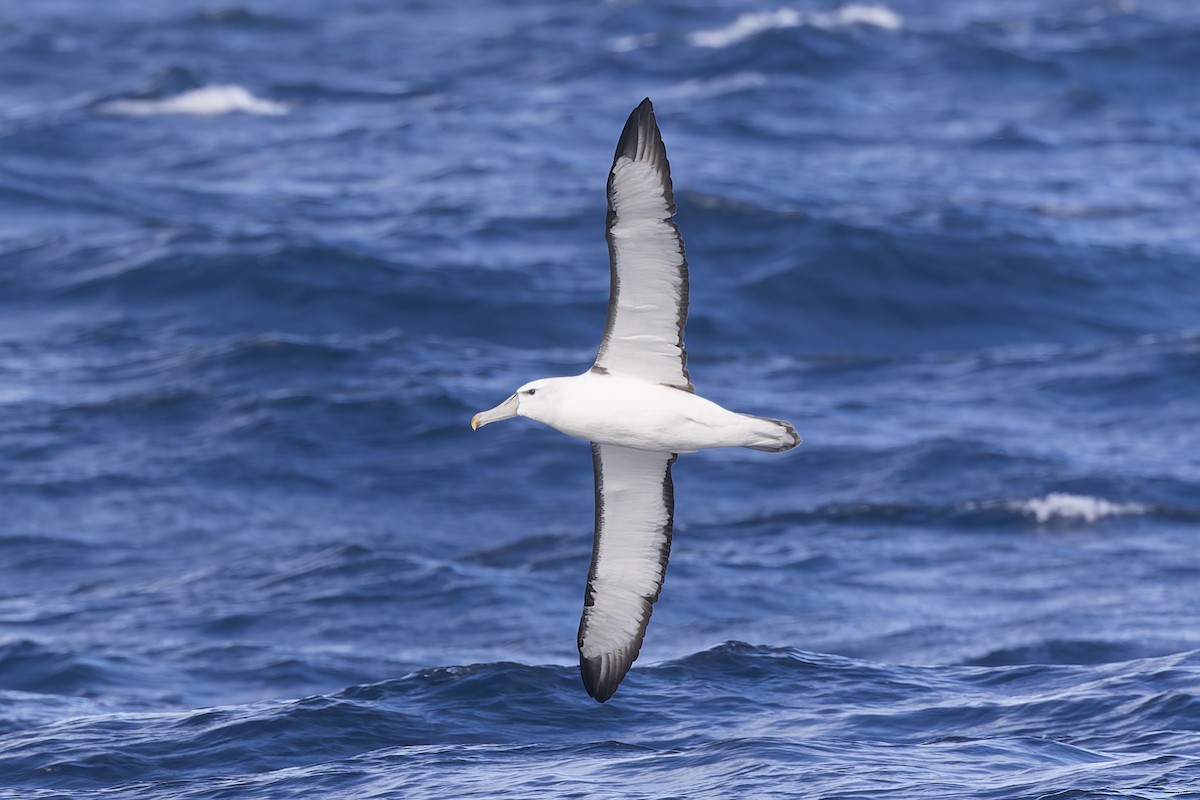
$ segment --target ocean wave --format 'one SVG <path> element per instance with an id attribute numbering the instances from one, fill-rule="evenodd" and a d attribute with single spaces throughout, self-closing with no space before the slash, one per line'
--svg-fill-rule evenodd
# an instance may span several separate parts
<path id="1" fill-rule="evenodd" d="M 999 498 L 942 503 L 932 502 L 843 502 L 826 504 L 807 509 L 776 509 L 749 515 L 733 515 L 692 521 L 689 527 L 696 536 L 704 537 L 709 530 L 723 537 L 729 529 L 787 525 L 813 525 L 827 523 L 842 525 L 879 525 L 925 528 L 934 524 L 962 529 L 992 531 L 1002 527 L 1027 527 L 1031 518 L 1039 525 L 1060 521 L 1091 524 L 1107 518 L 1155 516 L 1165 520 L 1192 522 L 1200 519 L 1200 510 L 1175 505 L 1112 501 L 1103 498 L 1054 492 L 1043 498 L 1021 499 Z M 1012 459 L 1011 470 L 1021 471 L 1021 459 Z"/>
<path id="2" fill-rule="evenodd" d="M 616 53 L 625 53 L 652 46 L 658 42 L 659 38 L 658 34 L 651 32 L 634 35 L 626 35 L 615 37 L 609 41 L 609 50 Z"/>
<path id="3" fill-rule="evenodd" d="M 707 99 L 740 92 L 765 86 L 768 82 L 767 76 L 759 72 L 747 71 L 729 75 L 706 79 L 691 79 L 657 93 L 658 97 L 685 100 Z"/>
<path id="4" fill-rule="evenodd" d="M 183 20 L 183 26 L 190 27 L 210 26 L 217 28 L 240 29 L 254 31 L 291 30 L 301 27 L 301 22 L 296 19 L 235 6 L 223 7 L 219 6 L 198 12 Z"/>
<path id="5" fill-rule="evenodd" d="M 105 102 L 97 108 L 101 113 L 117 116 L 183 115 L 204 116 L 217 116 L 240 112 L 254 115 L 277 116 L 287 114 L 291 108 L 285 103 L 258 97 L 240 85 L 228 84 L 224 85 L 210 85 L 185 91 L 180 94 L 160 99 L 121 99 Z"/>
<path id="6" fill-rule="evenodd" d="M 21 692 L 41 696 L 76 696 L 101 699 L 116 689 L 134 694 L 153 695 L 159 678 L 154 667 L 133 657 L 105 652 L 99 647 L 94 648 L 95 652 L 77 652 L 65 644 L 49 645 L 29 639 L 12 639 L 0 642 L 0 692 Z"/>
<path id="7" fill-rule="evenodd" d="M 1122 641 L 1079 639 L 1048 639 L 1027 644 L 994 649 L 981 656 L 966 660 L 963 665 L 991 667 L 1046 664 L 1069 665 L 1104 664 L 1131 661 L 1141 658 L 1152 658 L 1161 656 L 1164 651 L 1147 643 Z"/>
<path id="8" fill-rule="evenodd" d="M 761 340 L 791 341 L 804 350 L 860 350 L 872 353 L 914 351 L 934 352 L 1053 341 L 1071 346 L 1096 340 L 1098 331 L 1117 336 L 1190 327 L 1195 316 L 1184 279 L 1191 256 L 1182 252 L 1157 252 L 1135 245 L 1103 251 L 1108 268 L 1102 281 L 1083 276 L 1073 264 L 1098 257 L 1098 248 L 991 221 L 981 231 L 976 220 L 949 219 L 930 229 L 903 220 L 862 223 L 835 221 L 782 210 L 758 210 L 751 204 L 689 204 L 685 209 L 692 234 L 689 245 L 707 247 L 711 258 L 747 265 L 720 278 L 741 284 L 721 310 L 730 321 Z M 704 314 L 703 295 L 697 294 L 696 315 Z M 1078 299 L 1070 305 L 1058 302 L 1065 295 Z"/>
<path id="9" fill-rule="evenodd" d="M 1142 515 L 1149 513 L 1149 508 L 1143 504 L 1114 502 L 1101 498 L 1055 492 L 1042 497 L 1017 501 L 1011 506 L 1019 512 L 1033 515 L 1039 524 L 1045 523 L 1055 519 L 1076 520 L 1091 523 L 1108 516 Z"/>
<path id="10" fill-rule="evenodd" d="M 741 15 L 731 24 L 722 28 L 688 34 L 688 41 L 695 46 L 709 48 L 726 48 L 768 31 L 805 26 L 828 30 L 860 26 L 877 28 L 883 30 L 899 30 L 903 24 L 903 17 L 885 6 L 850 3 L 831 11 L 816 11 L 804 12 L 790 8 L 781 8 L 774 11 L 749 12 Z"/>
<path id="11" fill-rule="evenodd" d="M 226 238 L 206 235 L 193 241 L 167 242 L 136 252 L 118 252 L 106 259 L 92 259 L 78 269 L 38 272 L 35 279 L 48 283 L 63 303 L 118 298 L 128 307 L 148 304 L 157 315 L 176 315 L 210 334 L 223 335 L 240 331 L 282 331 L 301 336 L 373 334 L 398 328 L 433 338 L 443 335 L 489 344 L 537 346 L 564 340 L 592 343 L 603 321 L 603 306 L 598 296 L 570 287 L 568 296 L 535 290 L 538 272 L 471 265 L 429 267 L 391 258 L 370 248 L 351 249 L 305 238 L 249 237 Z M 525 317 L 521 325 L 496 325 L 496 313 L 509 320 Z"/>
<path id="12" fill-rule="evenodd" d="M 1182 787 L 1197 761 L 1194 736 L 1200 652 L 1093 665 L 907 666 L 730 641 L 675 660 L 636 668 L 616 701 L 599 708 L 581 695 L 576 667 L 494 662 L 424 669 L 402 677 L 301 699 L 163 712 L 106 713 L 101 709 L 10 732 L 0 746 L 0 765 L 9 786 L 26 790 L 108 791 L 105 796 L 138 798 L 169 783 L 173 797 L 209 797 L 216 782 L 273 789 L 269 796 L 297 796 L 284 788 L 301 776 L 306 795 L 318 784 L 332 795 L 356 793 L 366 783 L 411 797 L 440 797 L 455 787 L 527 786 L 530 772 L 558 773 L 561 761 L 598 764 L 623 776 L 627 788 L 653 775 L 680 782 L 682 766 L 690 788 L 735 773 L 752 796 L 764 763 L 791 770 L 802 760 L 827 788 L 868 791 L 880 777 L 864 783 L 851 766 L 865 758 L 892 776 L 892 785 L 917 788 L 936 775 L 943 797 L 974 797 L 980 754 L 1014 769 L 988 775 L 1011 797 L 1043 796 L 1072 769 L 1072 785 L 1117 785 L 1145 779 L 1144 755 L 1160 764 L 1156 787 Z M 575 783 L 556 782 L 553 796 L 566 796 L 572 786 L 591 785 L 586 773 Z M 4 698 L 19 708 L 24 699 L 9 692 Z M 1130 731 L 1153 730 L 1131 743 Z"/>

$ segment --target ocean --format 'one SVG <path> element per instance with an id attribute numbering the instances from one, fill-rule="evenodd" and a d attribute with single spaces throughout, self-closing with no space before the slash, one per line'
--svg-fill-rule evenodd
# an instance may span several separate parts
<path id="1" fill-rule="evenodd" d="M 0 3 L 0 799 L 289 798 L 853 798 L 1057 800 L 1200 798 L 1200 99 L 1200 7 L 1190 0 L 802 0 L 401 2 L 50 0 Z M 639 659 L 613 699 L 597 705 L 580 685 L 575 639 L 592 545 L 593 491 L 589 446 L 522 419 L 473 432 L 468 421 L 534 377 L 580 373 L 593 362 L 608 304 L 604 182 L 625 116 L 649 95 L 669 153 L 692 277 L 688 364 L 698 392 L 732 409 L 791 420 L 805 444 L 783 456 L 729 449 L 679 457 L 673 558 Z"/>

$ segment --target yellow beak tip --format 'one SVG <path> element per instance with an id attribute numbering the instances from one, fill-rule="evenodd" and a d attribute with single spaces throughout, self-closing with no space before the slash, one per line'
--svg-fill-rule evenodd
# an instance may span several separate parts
<path id="1" fill-rule="evenodd" d="M 479 416 L 478 414 L 472 418 L 471 423 L 471 427 L 473 431 L 477 430 L 478 426 Z"/>

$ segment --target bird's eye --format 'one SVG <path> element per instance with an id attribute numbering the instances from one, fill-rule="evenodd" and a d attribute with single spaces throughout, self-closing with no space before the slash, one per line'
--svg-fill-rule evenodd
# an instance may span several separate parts
<path id="1" fill-rule="evenodd" d="M 535 395 L 537 390 L 535 389 L 530 389 L 528 390 L 527 391 L 527 395 L 531 396 Z"/>

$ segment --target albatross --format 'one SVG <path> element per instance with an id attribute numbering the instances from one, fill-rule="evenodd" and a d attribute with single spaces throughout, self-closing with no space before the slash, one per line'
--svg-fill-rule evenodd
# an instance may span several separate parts
<path id="1" fill-rule="evenodd" d="M 610 294 L 607 321 L 594 365 L 581 375 L 537 379 L 525 384 L 501 404 L 473 416 L 472 429 L 519 416 L 533 419 L 570 436 L 590 442 L 595 480 L 595 520 L 593 552 L 577 639 L 583 683 L 589 695 L 602 704 L 611 697 L 638 656 L 653 607 L 661 592 L 672 539 L 674 510 L 672 466 L 679 454 L 710 448 L 741 447 L 780 453 L 801 444 L 793 425 L 780 420 L 733 412 L 696 394 L 689 375 L 683 338 L 689 298 L 688 268 L 682 238 L 673 218 L 676 210 L 668 160 L 649 97 L 630 114 L 618 142 L 607 184 L 607 237 L 610 259 Z"/>

